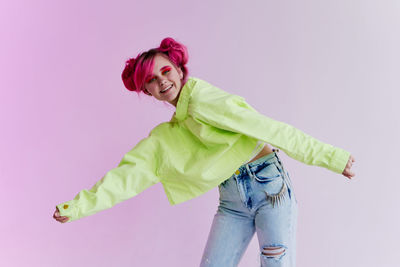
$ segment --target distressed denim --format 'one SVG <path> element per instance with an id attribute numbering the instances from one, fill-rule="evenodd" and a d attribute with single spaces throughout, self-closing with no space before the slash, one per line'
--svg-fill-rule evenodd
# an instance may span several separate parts
<path id="1" fill-rule="evenodd" d="M 199 267 L 211 266 L 218 267 L 233 267 L 237 266 L 253 236 L 256 231 L 259 244 L 260 254 L 260 266 L 295 266 L 296 256 L 296 233 L 298 206 L 289 175 L 285 169 L 278 155 L 279 150 L 275 148 L 273 152 L 249 163 L 241 165 L 233 175 L 219 185 L 219 205 L 213 220 L 208 238 Z"/>

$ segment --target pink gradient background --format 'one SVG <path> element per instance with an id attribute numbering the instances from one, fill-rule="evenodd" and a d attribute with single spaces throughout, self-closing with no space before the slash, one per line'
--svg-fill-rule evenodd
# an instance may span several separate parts
<path id="1" fill-rule="evenodd" d="M 0 199 L 1 211 L 0 266 L 78 266 L 117 267 L 140 266 L 198 266 L 218 202 L 217 188 L 193 200 L 170 207 L 160 183 L 141 194 L 112 208 L 74 222 L 63 224 L 56 222 L 52 217 L 56 204 L 72 199 L 81 190 L 90 188 L 109 170 L 116 167 L 122 157 L 157 124 L 170 119 L 175 109 L 147 96 L 140 98 L 124 89 L 120 76 L 125 60 L 141 51 L 157 46 L 164 37 L 170 36 L 188 46 L 190 75 L 204 79 L 230 92 L 244 96 L 249 103 L 266 116 L 289 123 L 320 140 L 351 151 L 356 159 L 353 169 L 357 175 L 353 181 L 326 169 L 305 165 L 281 153 L 293 181 L 299 203 L 297 262 L 299 267 L 397 266 L 400 217 L 398 194 L 400 183 L 398 172 L 399 120 L 400 5 L 398 1 L 242 1 L 67 1 L 4 1 L 0 2 L 1 70 L 0 113 Z M 259 266 L 258 237 L 254 236 L 239 266 Z"/>

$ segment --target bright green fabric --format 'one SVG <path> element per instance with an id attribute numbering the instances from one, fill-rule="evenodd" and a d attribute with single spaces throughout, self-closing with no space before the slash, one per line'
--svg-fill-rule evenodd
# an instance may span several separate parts
<path id="1" fill-rule="evenodd" d="M 74 199 L 57 205 L 60 211 L 60 215 L 70 217 L 69 222 L 95 213 L 113 206 L 118 203 L 133 197 L 156 183 L 161 182 L 171 206 L 180 203 L 201 195 L 228 179 L 238 167 L 249 160 L 259 140 L 263 141 L 282 150 L 291 157 L 306 164 L 323 167 L 337 173 L 342 173 L 349 159 L 350 152 L 334 146 L 324 143 L 285 123 L 274 120 L 259 113 L 247 103 L 243 97 L 226 92 L 198 78 L 190 77 L 181 90 L 175 113 L 170 121 L 162 123 L 153 128 L 148 136 L 140 141 L 136 146 L 126 153 L 117 167 L 111 170 L 89 190 L 83 190 L 76 195 Z"/>

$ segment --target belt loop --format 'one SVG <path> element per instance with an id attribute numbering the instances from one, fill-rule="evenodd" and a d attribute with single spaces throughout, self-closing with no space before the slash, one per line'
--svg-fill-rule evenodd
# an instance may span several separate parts
<path id="1" fill-rule="evenodd" d="M 254 176 L 248 165 L 249 164 L 245 164 L 247 171 L 252 179 L 254 179 Z"/>

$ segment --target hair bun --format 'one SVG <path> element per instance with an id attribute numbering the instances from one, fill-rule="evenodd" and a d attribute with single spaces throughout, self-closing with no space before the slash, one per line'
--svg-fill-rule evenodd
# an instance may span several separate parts
<path id="1" fill-rule="evenodd" d="M 135 62 L 136 62 L 135 58 L 129 58 L 125 63 L 125 67 L 122 73 L 121 77 L 126 88 L 131 91 L 135 91 L 137 90 L 134 84 L 133 79 L 134 70 L 135 66 Z"/>
<path id="2" fill-rule="evenodd" d="M 188 61 L 188 52 L 186 46 L 176 41 L 172 38 L 171 37 L 167 37 L 162 40 L 160 45 L 158 49 L 160 52 L 167 53 L 170 58 L 171 59 L 175 62 L 176 62 L 178 66 L 184 66 Z"/>
<path id="3" fill-rule="evenodd" d="M 159 50 L 163 52 L 164 52 L 168 51 L 172 49 L 177 50 L 181 50 L 181 45 L 172 38 L 170 37 L 166 37 L 168 38 L 163 39 L 160 45 Z"/>

